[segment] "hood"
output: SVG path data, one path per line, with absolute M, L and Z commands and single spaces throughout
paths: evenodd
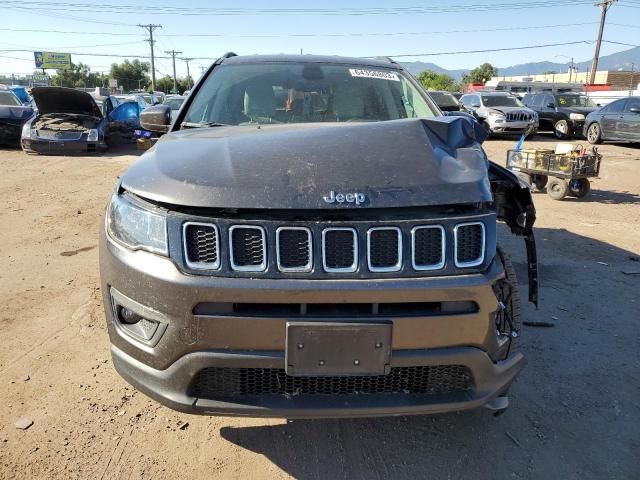
M 4 123 L 9 123 L 13 124 L 20 125 L 30 118 L 33 114 L 33 109 L 29 106 L 10 106 L 0 105 L 0 121 Z
M 40 115 L 53 114 L 59 113 L 64 114 L 74 114 L 85 115 L 102 118 L 102 114 L 96 103 L 91 95 L 85 92 L 69 88 L 55 87 L 34 87 L 31 92 L 37 107 Z
M 567 113 L 576 113 L 583 114 L 586 116 L 585 117 L 590 113 L 598 109 L 598 107 L 558 107 L 558 111 L 559 111 Z
M 487 171 L 488 161 L 480 143 L 486 136 L 483 128 L 472 119 L 463 117 L 439 117 L 426 120 L 413 119 L 353 124 L 347 123 L 216 127 L 184 130 L 164 136 L 122 176 L 122 187 L 142 197 L 159 202 L 182 206 L 217 208 L 257 209 L 312 209 L 377 208 L 446 205 L 492 201 Z M 332 199 L 332 195 L 362 193 L 366 200 L 362 202 L 327 202 L 324 198 Z

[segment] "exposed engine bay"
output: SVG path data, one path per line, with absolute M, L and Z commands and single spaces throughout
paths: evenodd
M 32 126 L 37 130 L 46 130 L 85 133 L 92 129 L 96 128 L 100 120 L 94 117 L 85 115 L 71 114 L 64 114 L 43 115 L 38 117 Z

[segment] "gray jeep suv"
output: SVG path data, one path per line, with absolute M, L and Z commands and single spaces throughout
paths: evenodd
M 534 134 L 538 128 L 538 114 L 533 110 L 524 106 L 517 97 L 506 92 L 482 91 L 463 95 L 460 99 L 464 111 L 471 113 L 485 128 L 488 134 Z
M 525 361 L 515 347 L 521 325 L 518 284 L 510 259 L 497 245 L 496 220 L 504 220 L 514 234 L 524 236 L 528 254 L 530 298 L 535 303 L 537 288 L 535 245 L 532 232 L 535 214 L 529 189 L 511 173 L 489 161 L 481 147 L 486 132 L 469 116 L 444 116 L 411 76 L 392 61 L 310 56 L 236 56 L 229 53 L 214 63 L 195 87 L 173 123 L 169 106 L 150 107 L 141 115 L 144 128 L 167 133 L 122 176 L 108 205 L 100 245 L 101 278 L 114 367 L 128 382 L 160 402 L 180 411 L 203 414 L 296 417 L 364 416 L 439 412 L 477 407 L 506 408 L 506 392 Z

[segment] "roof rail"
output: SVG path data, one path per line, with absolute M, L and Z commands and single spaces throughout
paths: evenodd
M 232 52 L 227 52 L 216 60 L 213 65 L 218 65 L 222 63 L 224 59 L 227 59 L 233 57 L 238 56 L 236 53 Z

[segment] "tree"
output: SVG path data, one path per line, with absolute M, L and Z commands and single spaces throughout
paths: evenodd
M 67 87 L 71 88 L 78 87 L 86 87 L 90 88 L 95 87 L 102 87 L 106 86 L 107 78 L 104 74 L 93 72 L 92 73 L 89 66 L 79 62 L 77 65 L 72 63 L 70 69 L 57 70 L 55 75 L 51 79 L 51 85 L 56 86 Z M 37 71 L 39 75 L 41 72 Z
M 453 77 L 447 74 L 442 73 L 442 74 L 429 70 L 425 70 L 418 75 L 418 79 L 423 86 L 427 89 L 438 90 L 455 91 L 459 90 L 459 86 Z
M 149 63 L 145 62 L 141 62 L 137 58 L 132 61 L 125 59 L 123 63 L 119 64 L 115 63 L 111 65 L 109 77 L 118 81 L 118 86 L 123 88 L 125 92 L 128 91 L 140 89 L 144 89 L 149 83 L 149 79 L 148 74 L 150 70 Z
M 476 83 L 485 83 L 493 77 L 497 76 L 499 70 L 488 63 L 484 63 L 478 67 L 473 69 L 469 74 L 464 74 L 462 78 L 463 84 Z

